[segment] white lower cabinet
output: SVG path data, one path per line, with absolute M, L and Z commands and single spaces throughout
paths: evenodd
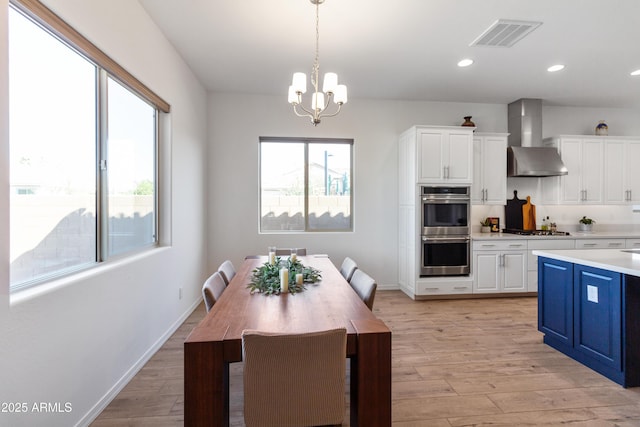
M 425 278 L 421 278 L 416 283 L 416 295 L 420 296 L 441 295 L 447 295 L 472 294 L 472 281 L 465 278 L 439 278 L 435 279 Z
M 527 292 L 538 292 L 538 269 L 537 256 L 532 254 L 532 250 L 544 250 L 567 249 L 574 249 L 576 240 L 572 239 L 546 239 L 542 240 L 530 240 L 527 242 L 528 256 L 528 273 Z
M 477 241 L 473 243 L 473 270 L 474 274 L 473 293 L 498 293 L 521 292 L 527 291 L 527 245 L 525 240 L 514 240 L 512 241 Z
M 626 239 L 576 239 L 575 249 L 624 249 L 626 246 Z
M 636 249 L 640 248 L 640 239 L 626 239 L 625 246 L 625 248 L 630 249 Z

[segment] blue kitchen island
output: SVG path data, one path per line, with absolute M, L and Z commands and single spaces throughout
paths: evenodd
M 533 251 L 533 255 L 538 255 L 538 328 L 544 335 L 545 343 L 600 373 L 624 387 L 634 387 L 640 385 L 640 250 L 545 250 Z

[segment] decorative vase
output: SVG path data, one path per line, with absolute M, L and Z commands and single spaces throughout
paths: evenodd
M 580 229 L 580 231 L 585 232 L 591 232 L 593 227 L 593 224 L 591 224 L 579 223 Z
M 491 226 L 482 226 L 481 228 L 481 232 L 484 233 L 490 233 L 491 231 Z
M 604 122 L 606 121 L 601 120 L 598 124 L 595 129 L 595 135 L 600 136 L 607 136 L 608 134 L 608 125 Z
M 472 116 L 465 116 L 464 119 L 465 120 L 461 125 L 461 126 L 468 127 L 475 127 L 475 123 L 471 121 Z

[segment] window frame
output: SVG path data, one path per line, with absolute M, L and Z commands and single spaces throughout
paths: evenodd
M 302 234 L 329 233 L 354 233 L 354 227 L 354 139 L 348 138 L 331 138 L 309 137 L 264 137 L 259 137 L 258 174 L 259 187 L 258 208 L 258 228 L 259 234 L 294 234 L 298 233 Z M 262 230 L 262 223 L 262 143 L 291 143 L 304 144 L 304 230 Z M 350 185 L 349 196 L 350 228 L 329 229 L 311 229 L 309 226 L 309 144 L 338 144 L 349 145 L 350 164 L 349 171 Z
M 165 166 L 166 161 L 162 157 L 165 152 L 161 141 L 169 121 L 170 105 L 64 21 L 53 12 L 37 0 L 9 0 L 8 8 L 22 15 L 62 44 L 95 66 L 95 111 L 96 117 L 95 144 L 96 160 L 94 165 L 96 178 L 95 213 L 95 261 L 70 267 L 15 284 L 9 283 L 9 292 L 13 293 L 34 287 L 102 265 L 107 261 L 129 258 L 149 249 L 158 247 L 170 240 L 170 232 L 164 218 L 164 209 L 161 216 L 161 189 L 164 178 L 160 172 L 160 168 Z M 109 78 L 117 82 L 142 101 L 150 105 L 154 109 L 153 126 L 153 159 L 149 159 L 153 164 L 154 196 L 153 207 L 154 211 L 153 242 L 141 245 L 120 254 L 108 256 L 108 194 L 107 187 L 108 167 L 106 163 L 108 146 L 107 123 L 107 82 Z

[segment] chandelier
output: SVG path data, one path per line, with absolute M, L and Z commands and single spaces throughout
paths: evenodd
M 294 112 L 297 116 L 310 118 L 314 126 L 318 125 L 323 117 L 331 117 L 335 116 L 340 112 L 341 106 L 347 102 L 347 90 L 346 86 L 338 83 L 338 77 L 336 73 L 329 72 L 325 74 L 322 87 L 322 91 L 319 91 L 319 70 L 320 66 L 319 61 L 319 6 L 325 0 L 310 0 L 312 4 L 316 4 L 316 43 L 315 58 L 311 74 L 311 83 L 313 87 L 313 91 L 309 110 L 302 105 L 302 95 L 307 91 L 307 78 L 305 73 L 299 72 L 294 73 L 292 83 L 289 87 L 288 96 L 288 101 L 293 107 Z M 332 114 L 328 112 L 329 105 L 331 100 L 338 106 Z

